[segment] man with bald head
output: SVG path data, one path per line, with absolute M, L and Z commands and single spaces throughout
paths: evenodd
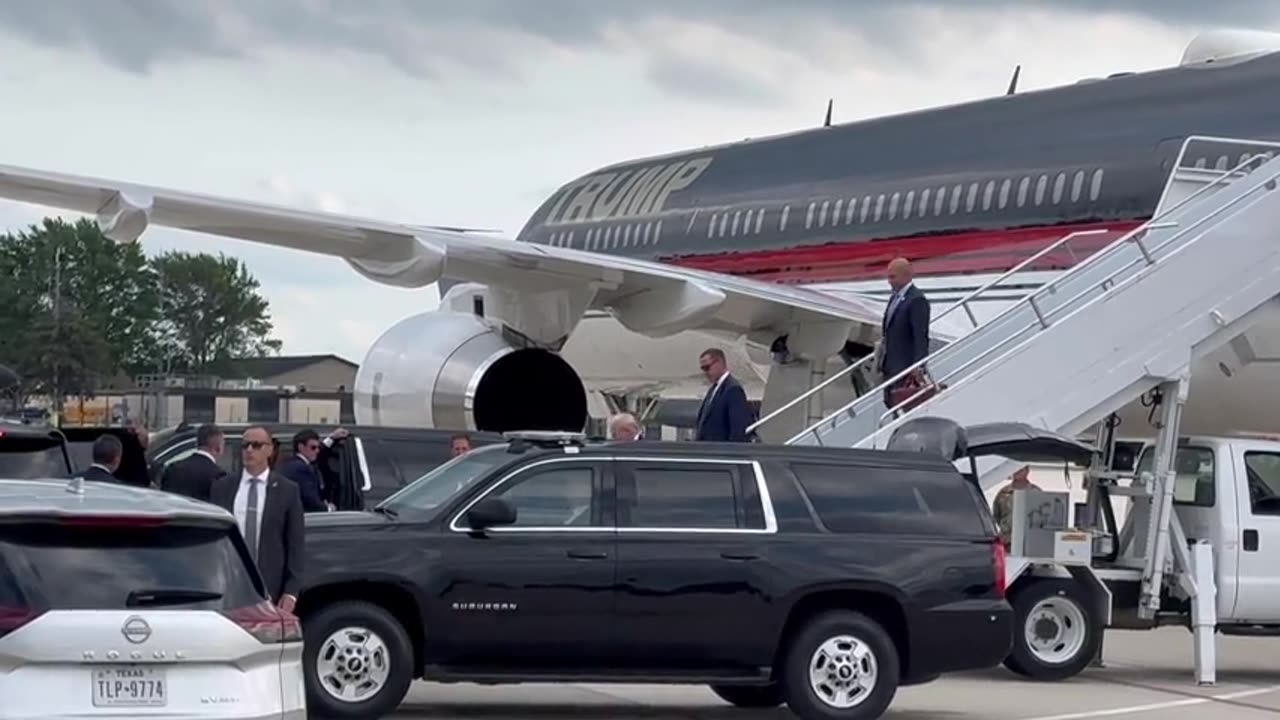
M 927 356 L 931 310 L 929 302 L 923 293 L 912 283 L 912 267 L 907 259 L 899 257 L 889 262 L 887 277 L 892 292 L 887 304 L 882 324 L 882 337 L 878 357 L 878 369 L 884 382 L 889 380 Z M 885 387 L 885 404 L 892 407 L 891 395 L 892 387 Z M 916 374 L 917 380 L 922 380 L 923 373 Z M 894 385 L 901 385 L 905 378 Z
M 293 612 L 302 581 L 304 540 L 303 508 L 299 485 L 269 467 L 274 448 L 273 435 L 264 426 L 250 426 L 243 431 L 241 445 L 242 472 L 238 475 L 224 475 L 216 480 L 210 492 L 211 501 L 231 512 L 239 525 L 250 554 L 255 561 L 272 600 L 285 612 Z

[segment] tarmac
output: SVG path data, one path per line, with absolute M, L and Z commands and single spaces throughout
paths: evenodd
M 1067 682 L 1032 683 L 1001 668 L 946 677 L 929 684 L 901 689 L 884 718 L 891 720 L 1089 720 L 1093 718 L 1171 720 L 1280 720 L 1280 638 L 1217 638 L 1217 684 L 1203 687 L 1194 682 L 1192 634 L 1184 629 L 1168 628 L 1149 632 L 1113 631 L 1106 637 L 1103 668 L 1092 668 Z M 622 720 L 795 718 L 785 707 L 772 710 L 741 710 L 726 704 L 702 686 L 584 685 L 579 684 L 487 686 L 417 683 L 395 717 L 482 720 Z

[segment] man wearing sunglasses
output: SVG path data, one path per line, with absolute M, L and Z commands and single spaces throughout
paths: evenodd
M 348 430 L 341 428 L 322 440 L 316 431 L 307 428 L 296 433 L 292 440 L 294 452 L 293 457 L 280 469 L 283 474 L 298 485 L 302 500 L 304 512 L 324 512 L 332 509 L 331 505 L 325 501 L 324 482 L 316 463 L 322 446 L 331 448 L 333 443 L 348 436 Z
M 225 475 L 217 479 L 211 491 L 211 501 L 231 512 L 237 520 L 246 543 L 273 600 L 283 611 L 292 612 L 302 580 L 304 549 L 304 522 L 302 501 L 297 484 L 269 468 L 273 449 L 272 436 L 265 426 L 250 426 L 243 431 L 241 447 L 243 469 L 239 476 Z

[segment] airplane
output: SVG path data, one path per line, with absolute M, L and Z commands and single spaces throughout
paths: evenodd
M 671 343 L 718 336 L 765 353 L 778 350 L 816 362 L 851 361 L 870 352 L 881 328 L 885 265 L 897 255 L 913 260 L 917 283 L 939 309 L 1071 232 L 1096 231 L 1038 261 L 1019 283 L 993 294 L 982 315 L 990 316 L 1151 217 L 1184 139 L 1195 134 L 1242 139 L 1241 155 L 1257 148 L 1246 141 L 1280 141 L 1280 105 L 1270 100 L 1280 79 L 1280 34 L 1228 31 L 1203 33 L 1189 44 L 1178 66 L 947 106 L 629 161 L 592 171 L 563 185 L 540 205 L 514 240 L 459 229 L 411 225 L 261 204 L 116 181 L 0 165 L 0 197 L 96 215 L 109 238 L 133 242 L 152 224 L 341 257 L 367 279 L 402 287 L 443 286 L 440 309 L 411 316 L 389 328 L 369 350 L 356 379 L 355 407 L 358 424 L 511 430 L 583 428 L 589 410 L 581 375 L 566 358 L 566 348 L 601 320 L 626 329 L 614 349 L 637 365 L 672 363 Z M 1280 391 L 1272 369 L 1280 356 L 1280 332 L 1264 325 L 1195 368 L 1183 429 L 1274 430 Z M 1242 159 L 1231 154 L 1197 159 L 1199 166 L 1226 170 Z M 937 325 L 930 331 L 938 343 L 957 337 L 964 329 Z M 1125 415 L 1142 421 L 1146 410 L 1135 406 Z

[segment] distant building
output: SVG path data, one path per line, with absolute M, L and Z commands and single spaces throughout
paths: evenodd
M 350 392 L 354 385 L 358 364 L 332 354 L 316 355 L 281 356 L 239 359 L 231 362 L 222 374 L 223 386 L 239 382 L 251 383 L 259 387 L 292 388 L 309 392 Z

